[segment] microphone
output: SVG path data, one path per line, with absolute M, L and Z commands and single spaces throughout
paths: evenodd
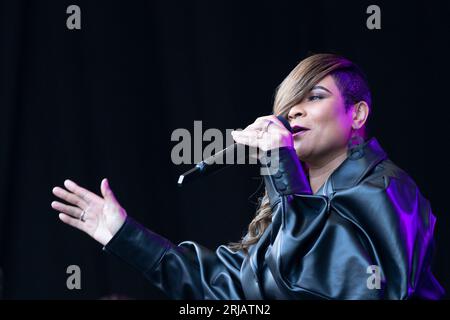
M 213 173 L 215 173 L 232 165 L 232 163 L 226 163 L 226 161 L 216 161 L 219 159 L 229 159 L 229 157 L 234 157 L 235 152 L 244 146 L 240 144 L 234 143 L 228 147 L 216 153 L 212 156 L 198 163 L 191 169 L 179 176 L 178 181 L 178 186 L 182 187 L 181 186 L 189 182 L 191 182 L 203 176 L 207 176 Z M 289 123 L 285 117 L 280 115 L 276 118 L 292 133 L 293 131 Z M 237 152 L 238 156 L 237 161 L 242 160 L 242 152 Z M 244 158 L 247 153 L 248 147 L 249 146 L 245 146 L 246 149 L 244 153 Z

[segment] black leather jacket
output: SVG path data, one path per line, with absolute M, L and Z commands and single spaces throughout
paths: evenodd
M 414 297 L 436 299 L 443 295 L 443 290 L 430 271 L 434 227 L 436 219 L 432 213 L 429 202 L 422 196 L 413 180 L 402 170 L 389 160 L 375 138 L 371 138 L 363 146 L 359 159 L 349 157 L 339 166 L 316 194 L 312 194 L 308 181 L 293 148 L 281 148 L 279 154 L 279 167 L 278 174 L 263 176 L 273 212 L 272 223 L 265 231 L 258 243 L 250 248 L 248 256 L 240 252 L 234 252 L 222 245 L 214 252 L 194 242 L 188 241 L 175 245 L 163 237 L 143 227 L 130 217 L 104 249 L 123 259 L 142 272 L 155 285 L 164 291 L 168 297 L 176 299 L 404 299 Z

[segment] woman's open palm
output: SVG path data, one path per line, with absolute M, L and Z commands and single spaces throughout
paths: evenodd
M 86 233 L 105 246 L 117 232 L 126 220 L 127 214 L 115 197 L 110 187 L 107 179 L 103 179 L 100 186 L 102 197 L 86 189 L 79 186 L 74 182 L 70 180 L 65 180 L 64 185 L 66 189 L 60 187 L 56 187 L 52 190 L 54 195 L 68 203 L 66 204 L 56 201 L 51 202 L 52 208 L 60 212 L 59 217 L 61 221 L 78 229 Z

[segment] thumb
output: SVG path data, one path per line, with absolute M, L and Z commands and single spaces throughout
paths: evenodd
M 111 189 L 109 185 L 109 182 L 107 178 L 104 178 L 101 183 L 101 192 L 105 200 L 115 202 L 113 203 L 117 203 L 117 200 Z

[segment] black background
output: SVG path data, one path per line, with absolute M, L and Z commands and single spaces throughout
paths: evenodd
M 449 88 L 449 26 L 450 10 L 448 1 L 399 2 L 285 1 L 64 1 L 11 1 L 1 1 L 0 79 L 0 266 L 3 270 L 3 299 L 98 299 L 115 293 L 131 298 L 165 298 L 139 274 L 101 250 L 101 246 L 84 234 L 61 223 L 51 208 L 52 188 L 69 178 L 98 193 L 101 179 L 107 176 L 117 197 L 128 213 L 151 229 L 178 243 L 184 240 L 196 241 L 213 250 L 219 245 L 239 239 L 256 211 L 252 196 L 259 184 L 256 170 L 240 166 L 183 188 L 176 186 L 177 176 L 192 166 L 171 163 L 171 132 L 180 127 L 193 132 L 194 119 L 203 121 L 203 129 L 243 128 L 258 116 L 270 114 L 275 88 L 298 62 L 311 53 L 332 52 L 342 54 L 359 64 L 368 75 L 374 99 L 370 128 L 392 160 L 410 174 L 430 201 L 437 217 L 435 274 L 446 289 L 450 289 L 448 177 L 447 167 Z M 82 269 L 82 290 L 66 289 L 66 268 L 74 263 Z M 377 3 L 381 9 L 382 30 L 368 30 L 366 7 Z M 66 9 L 71 3 L 81 7 L 81 30 L 68 30 Z

